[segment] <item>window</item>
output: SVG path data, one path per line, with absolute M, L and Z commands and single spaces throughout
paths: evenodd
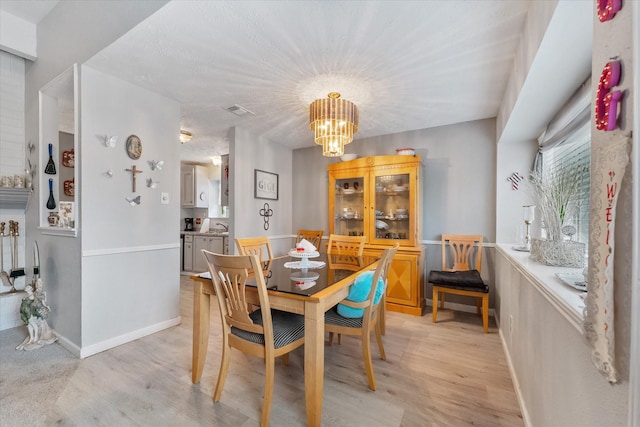
M 557 203 L 546 206 L 555 206 L 565 217 L 547 216 L 556 223 L 548 227 L 553 239 L 560 238 L 578 241 L 588 246 L 589 240 L 590 167 L 591 127 L 591 77 L 580 86 L 549 123 L 539 139 L 539 151 L 534 168 L 535 174 L 546 186 L 547 199 Z M 572 195 L 567 199 L 565 195 Z
M 543 176 L 549 176 L 562 169 L 567 170 L 576 167 L 583 171 L 576 190 L 571 199 L 569 211 L 566 215 L 562 225 L 575 227 L 576 234 L 568 237 L 574 240 L 584 243 L 588 246 L 589 232 L 590 171 L 590 124 L 588 123 L 573 134 L 563 143 L 549 150 L 542 153 L 541 171 Z M 567 235 L 564 231 L 571 233 L 572 229 L 563 229 L 563 234 Z

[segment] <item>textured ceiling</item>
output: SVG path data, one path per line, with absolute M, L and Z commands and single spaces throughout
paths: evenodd
M 183 159 L 202 160 L 214 154 L 228 152 L 226 137 L 231 126 L 244 127 L 261 136 L 294 149 L 314 145 L 308 125 L 308 106 L 315 98 L 324 98 L 331 91 L 337 91 L 360 108 L 360 129 L 355 139 L 493 117 L 497 115 L 530 2 L 526 1 L 303 1 L 172 1 L 87 62 L 89 66 L 180 101 L 182 108 L 181 127 L 193 133 L 193 139 L 183 147 Z M 237 117 L 224 109 L 238 103 L 255 114 Z
M 354 139 L 383 135 L 497 116 L 522 31 L 530 1 L 208 1 L 178 1 L 174 0 L 88 61 L 92 67 L 176 100 L 182 105 L 181 127 L 193 133 L 193 139 L 182 147 L 182 160 L 206 161 L 209 156 L 229 152 L 226 137 L 231 126 L 239 126 L 292 149 L 313 146 L 313 135 L 308 126 L 308 106 L 314 99 L 323 98 L 331 91 L 337 91 L 360 108 L 360 129 Z M 224 110 L 237 103 L 255 114 L 239 117 Z

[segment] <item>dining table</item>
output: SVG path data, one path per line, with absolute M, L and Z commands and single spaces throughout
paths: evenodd
M 325 344 L 324 313 L 348 296 L 350 286 L 361 272 L 377 268 L 379 258 L 372 256 L 359 257 L 355 267 L 348 269 L 333 268 L 331 259 L 324 252 L 304 260 L 292 253 L 265 261 L 263 265 L 270 304 L 271 308 L 304 315 L 305 336 L 304 351 L 304 379 L 307 426 L 321 426 L 324 379 L 324 350 Z M 209 271 L 189 276 L 195 282 L 193 306 L 192 383 L 198 383 L 201 378 L 206 357 L 209 336 L 211 296 L 215 294 Z M 259 307 L 257 289 L 247 287 L 247 301 Z M 384 304 L 381 304 L 380 318 L 384 319 Z

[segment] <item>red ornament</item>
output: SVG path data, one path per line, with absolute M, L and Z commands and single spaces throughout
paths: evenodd
M 600 22 L 604 22 L 610 20 L 614 18 L 616 13 L 622 8 L 622 0 L 597 0 L 597 11 Z
M 622 97 L 622 91 L 610 91 L 611 88 L 617 86 L 619 82 L 621 69 L 620 61 L 611 61 L 606 64 L 601 74 L 600 80 L 596 96 L 595 109 L 595 116 L 596 128 L 599 130 L 610 131 L 616 128 L 617 115 L 619 103 Z

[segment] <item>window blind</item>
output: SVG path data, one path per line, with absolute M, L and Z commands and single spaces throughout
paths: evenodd
M 590 161 L 590 148 L 591 146 L 590 123 L 587 123 L 576 131 L 562 144 L 542 153 L 541 166 L 543 176 L 547 173 L 565 168 L 582 167 L 586 171 L 583 175 L 576 192 L 571 199 L 571 209 L 563 225 L 571 225 L 575 227 L 577 233 L 570 238 L 588 245 L 589 227 L 590 173 L 589 175 Z

